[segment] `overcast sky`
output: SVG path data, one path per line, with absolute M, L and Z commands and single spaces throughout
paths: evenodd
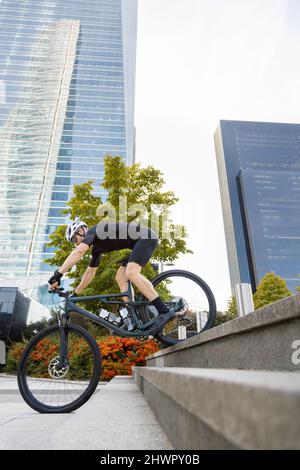
M 299 55 L 300 33 L 300 0 L 139 0 L 135 119 L 137 134 L 136 159 L 145 165 L 152 164 L 163 172 L 167 182 L 166 189 L 172 189 L 180 199 L 174 214 L 175 222 L 185 224 L 189 234 L 188 245 L 195 254 L 182 256 L 175 266 L 193 271 L 205 279 L 215 293 L 218 309 L 225 309 L 231 293 L 213 137 L 216 128 L 220 119 L 300 123 L 300 74 Z

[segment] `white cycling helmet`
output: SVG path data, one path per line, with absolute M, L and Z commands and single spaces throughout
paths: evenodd
M 87 227 L 87 224 L 84 222 L 78 219 L 77 219 L 69 225 L 66 229 L 65 236 L 67 241 L 73 243 L 72 240 L 72 239 L 74 235 L 80 227 Z

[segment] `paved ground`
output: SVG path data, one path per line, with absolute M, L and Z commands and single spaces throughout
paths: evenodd
M 171 445 L 134 381 L 131 377 L 117 377 L 108 384 L 100 384 L 95 394 L 84 406 L 72 413 L 66 414 L 40 414 L 31 409 L 23 400 L 19 393 L 16 378 L 5 374 L 0 374 L 0 450 L 13 449 L 19 450 L 24 449 L 36 450 L 77 449 L 113 450 L 120 449 L 133 450 L 138 449 L 157 450 L 172 449 Z

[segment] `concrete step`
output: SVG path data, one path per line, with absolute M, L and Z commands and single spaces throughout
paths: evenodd
M 299 418 L 300 400 L 300 372 L 254 371 L 218 369 L 135 367 L 135 377 L 138 385 L 174 447 L 180 449 L 300 449 L 300 422 Z
M 27 406 L 18 392 L 16 378 L 6 375 L 5 377 L 0 374 L 0 449 L 33 450 L 56 450 L 60 449 L 87 450 L 124 450 L 147 449 L 160 450 L 173 448 L 152 411 L 137 386 L 133 378 L 128 376 L 118 376 L 106 384 L 100 384 L 93 396 L 86 404 L 74 412 L 67 414 L 39 414 Z
M 222 324 L 174 346 L 165 349 L 147 358 L 147 366 L 218 368 L 269 370 L 286 370 L 295 371 L 300 370 L 300 293 L 289 297 L 257 310 L 243 317 Z

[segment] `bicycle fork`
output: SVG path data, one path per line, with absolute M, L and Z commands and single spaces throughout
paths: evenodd
M 64 325 L 60 325 L 60 347 L 59 362 L 57 365 L 58 370 L 65 368 L 69 365 L 68 356 L 68 328 Z

